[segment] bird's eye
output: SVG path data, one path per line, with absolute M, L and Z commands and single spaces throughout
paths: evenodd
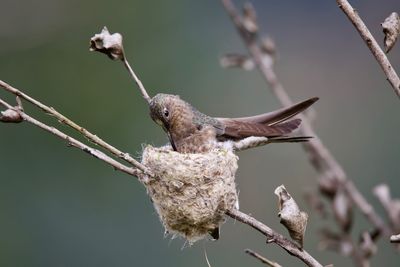
M 169 113 L 168 109 L 164 108 L 163 113 L 163 114 L 167 119 L 169 115 Z

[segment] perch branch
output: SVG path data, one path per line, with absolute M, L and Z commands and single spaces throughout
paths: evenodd
M 232 209 L 234 210 L 229 210 L 226 214 L 232 218 L 250 226 L 258 231 L 267 237 L 267 243 L 274 243 L 281 247 L 285 250 L 291 255 L 296 257 L 303 261 L 307 266 L 316 266 L 320 267 L 324 266 L 315 259 L 305 250 L 299 248 L 296 244 L 270 228 L 266 225 L 260 222 L 254 218 L 238 210 Z
M 136 168 L 128 167 L 111 158 L 105 154 L 103 152 L 88 146 L 70 136 L 67 135 L 54 127 L 49 126 L 43 123 L 28 115 L 24 112 L 19 109 L 17 109 L 12 106 L 5 101 L 0 98 L 0 105 L 1 105 L 8 109 L 13 110 L 19 114 L 23 119 L 23 120 L 28 122 L 62 139 L 67 141 L 69 146 L 75 147 L 87 153 L 96 158 L 105 162 L 110 165 L 116 169 L 126 173 L 130 175 L 136 176 L 140 179 L 144 179 L 144 175 L 143 175 L 142 171 Z
M 245 252 L 253 257 L 257 259 L 261 262 L 267 265 L 267 266 L 274 267 L 282 267 L 281 265 L 276 262 L 270 260 L 253 251 L 250 249 L 246 249 Z
M 299 115 L 302 120 L 302 126 L 300 130 L 303 135 L 314 137 L 308 142 L 304 142 L 303 145 L 309 156 L 310 162 L 316 170 L 322 174 L 330 173 L 344 188 L 347 195 L 360 209 L 366 218 L 382 233 L 389 237 L 391 233 L 390 229 L 354 185 L 352 182 L 348 181 L 346 174 L 340 165 L 322 142 L 315 132 L 311 124 L 305 116 Z M 275 72 L 272 64 L 267 64 L 263 57 L 264 55 L 256 41 L 255 37 L 250 35 L 243 25 L 241 17 L 233 4 L 231 0 L 222 0 L 223 5 L 233 22 L 256 65 L 265 80 L 270 86 L 271 89 L 283 106 L 291 106 L 293 103 L 283 86 L 279 81 Z
M 375 39 L 357 12 L 350 4 L 347 0 L 336 0 L 339 7 L 346 15 L 357 30 L 364 41 L 379 64 L 384 72 L 389 82 L 393 88 L 398 97 L 400 97 L 400 79 L 387 57 L 386 55 L 380 47 Z
M 45 112 L 53 116 L 58 119 L 61 123 L 65 124 L 79 132 L 91 141 L 96 144 L 102 147 L 119 158 L 120 158 L 131 164 L 140 170 L 146 173 L 150 173 L 150 171 L 143 165 L 128 154 L 117 149 L 104 141 L 96 135 L 91 133 L 84 128 L 80 126 L 57 111 L 53 107 L 49 107 L 10 85 L 1 80 L 0 81 L 0 87 L 13 94 L 22 98 L 43 110 Z

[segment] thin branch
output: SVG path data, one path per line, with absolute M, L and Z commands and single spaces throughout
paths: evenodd
M 109 144 L 104 141 L 96 135 L 90 132 L 77 124 L 57 111 L 52 107 L 48 107 L 48 106 L 36 100 L 28 95 L 6 83 L 0 79 L 0 87 L 13 94 L 22 98 L 43 110 L 45 112 L 57 118 L 60 122 L 69 126 L 79 132 L 86 137 L 91 141 L 96 144 L 102 147 L 119 158 L 120 158 L 131 164 L 140 170 L 146 173 L 151 174 L 149 170 L 142 164 L 133 158 L 127 153 L 121 151 Z
M 299 248 L 296 244 L 270 228 L 266 225 L 260 222 L 254 218 L 238 210 L 232 209 L 234 210 L 229 210 L 226 214 L 232 218 L 237 220 L 252 227 L 267 237 L 267 243 L 274 243 L 286 250 L 289 254 L 298 258 L 303 261 L 306 265 L 311 266 L 316 266 L 320 267 L 324 266 L 315 259 L 305 250 Z
M 70 136 L 67 135 L 54 127 L 49 126 L 43 123 L 28 115 L 22 111 L 15 108 L 0 98 L 0 104 L 7 108 L 7 109 L 11 109 L 19 113 L 23 120 L 28 122 L 62 139 L 67 141 L 69 146 L 76 147 L 98 159 L 103 161 L 110 165 L 116 169 L 133 176 L 137 176 L 140 179 L 145 179 L 145 176 L 142 171 L 136 168 L 128 167 L 113 159 L 108 156 L 101 151 L 88 146 Z
M 382 234 L 386 236 L 390 236 L 391 232 L 390 227 L 386 225 L 386 224 L 378 214 L 377 214 L 372 205 L 371 206 L 368 202 L 350 179 L 347 179 L 344 183 L 344 187 L 348 195 L 361 211 L 365 217 L 369 220 L 371 224 L 375 226 Z
M 272 267 L 282 267 L 281 265 L 276 262 L 272 261 L 268 259 L 263 256 L 262 256 L 256 252 L 255 252 L 250 249 L 246 249 L 245 252 L 265 264 Z
M 129 63 L 125 57 L 124 56 L 123 61 L 124 65 L 130 74 L 132 78 L 133 78 L 139 88 L 141 93 L 143 97 L 147 102 L 149 104 L 151 100 L 151 99 L 146 90 L 144 86 L 131 67 Z
M 303 143 L 303 146 L 308 153 L 310 161 L 314 168 L 323 175 L 329 173 L 339 181 L 344 188 L 347 195 L 360 209 L 366 218 L 382 233 L 388 237 L 391 233 L 390 229 L 354 185 L 352 182 L 348 182 L 346 174 L 340 165 L 318 137 L 306 116 L 298 115 L 302 120 L 302 126 L 300 130 L 303 135 L 314 137 L 308 142 Z M 223 5 L 233 22 L 256 65 L 263 77 L 270 86 L 271 89 L 283 106 L 291 106 L 293 103 L 283 86 L 279 81 L 275 72 L 272 64 L 267 64 L 263 57 L 264 56 L 254 37 L 248 33 L 242 24 L 241 17 L 233 4 L 231 0 L 222 0 Z
M 393 88 L 398 97 L 400 97 L 400 79 L 387 57 L 386 55 L 380 47 L 375 39 L 363 21 L 360 17 L 357 12 L 350 4 L 347 0 L 337 0 L 336 2 L 340 8 L 346 15 L 355 27 L 366 44 L 386 75 L 387 79 Z

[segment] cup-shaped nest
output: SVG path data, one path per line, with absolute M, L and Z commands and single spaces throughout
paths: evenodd
M 142 163 L 152 170 L 154 177 L 146 181 L 145 186 L 163 225 L 168 233 L 182 235 L 191 243 L 203 238 L 219 226 L 224 220 L 224 214 L 227 210 L 238 207 L 238 200 L 235 183 L 235 174 L 238 167 L 238 158 L 233 152 L 222 149 L 200 154 L 182 154 L 166 148 L 156 148 L 148 146 L 143 150 Z

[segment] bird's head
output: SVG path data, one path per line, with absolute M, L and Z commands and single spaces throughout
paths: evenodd
M 163 94 L 161 93 L 156 95 L 151 99 L 149 107 L 150 107 L 150 114 L 152 119 L 158 124 L 163 127 L 164 130 L 168 132 L 171 123 L 171 119 L 175 110 L 174 105 L 178 102 L 182 101 L 177 95 Z

